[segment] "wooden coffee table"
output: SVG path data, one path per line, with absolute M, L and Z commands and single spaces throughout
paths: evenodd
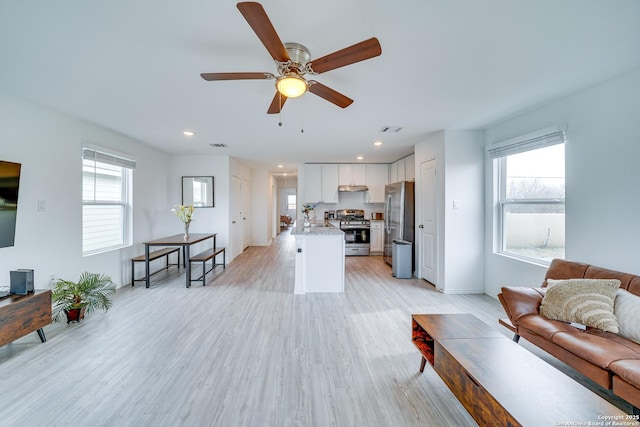
M 638 425 L 634 418 L 592 392 L 555 368 L 470 314 L 413 314 L 412 319 L 412 340 L 422 355 L 420 371 L 429 363 L 480 426 L 524 426 L 599 425 L 587 423 L 605 423 L 613 417 L 629 426 Z

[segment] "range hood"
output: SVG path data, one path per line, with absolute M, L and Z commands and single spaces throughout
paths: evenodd
M 339 186 L 338 187 L 338 192 L 363 192 L 368 191 L 368 187 L 365 185 L 341 185 Z

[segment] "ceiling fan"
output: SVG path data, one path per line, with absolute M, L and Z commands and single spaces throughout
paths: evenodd
M 307 74 L 315 75 L 381 55 L 381 47 L 379 41 L 375 38 L 368 39 L 312 61 L 309 50 L 301 44 L 295 43 L 283 43 L 280 39 L 261 4 L 256 2 L 239 2 L 237 7 L 265 47 L 276 63 L 278 75 L 267 72 L 244 72 L 202 73 L 201 77 L 206 81 L 263 79 L 268 80 L 275 79 L 276 93 L 267 112 L 269 114 L 276 114 L 280 112 L 286 100 L 300 96 L 308 91 L 342 108 L 349 106 L 354 100 L 314 80 L 308 80 L 303 77 Z

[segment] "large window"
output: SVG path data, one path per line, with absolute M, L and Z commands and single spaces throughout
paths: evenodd
M 492 147 L 489 151 L 497 170 L 497 187 L 498 195 L 496 208 L 498 229 L 496 252 L 528 260 L 543 262 L 549 262 L 554 258 L 564 258 L 565 250 L 565 161 L 564 150 L 565 134 L 563 130 L 508 142 L 499 147 Z
M 83 148 L 83 184 L 82 188 L 83 208 L 82 222 L 83 244 L 83 254 L 88 255 L 129 245 L 131 241 L 132 195 L 132 172 L 135 165 L 134 161 L 90 148 Z
M 287 209 L 290 210 L 296 210 L 296 201 L 297 199 L 296 194 L 291 194 L 287 195 Z

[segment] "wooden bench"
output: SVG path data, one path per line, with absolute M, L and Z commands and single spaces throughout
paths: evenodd
M 217 266 L 222 265 L 224 270 L 226 267 L 226 258 L 225 247 L 217 247 L 215 248 L 210 248 L 190 258 L 190 263 L 198 262 L 202 262 L 202 276 L 196 279 L 191 279 L 191 281 L 202 281 L 204 287 L 206 284 L 206 274 L 213 270 Z M 223 259 L 222 264 L 216 263 L 216 256 L 222 253 Z M 212 264 L 210 269 L 206 271 L 206 264 L 208 260 L 212 260 Z
M 162 257 L 166 257 L 166 266 L 150 274 L 150 276 L 170 267 L 172 265 L 176 265 L 180 268 L 180 247 L 167 247 L 149 253 L 149 262 L 153 261 Z M 134 267 L 136 262 L 145 262 L 145 255 L 141 255 L 131 259 L 131 286 L 134 286 L 134 281 L 145 281 L 144 277 L 140 279 L 135 279 L 135 272 Z M 178 254 L 178 260 L 177 264 L 171 264 L 169 261 L 169 255 L 175 252 L 179 253 Z

